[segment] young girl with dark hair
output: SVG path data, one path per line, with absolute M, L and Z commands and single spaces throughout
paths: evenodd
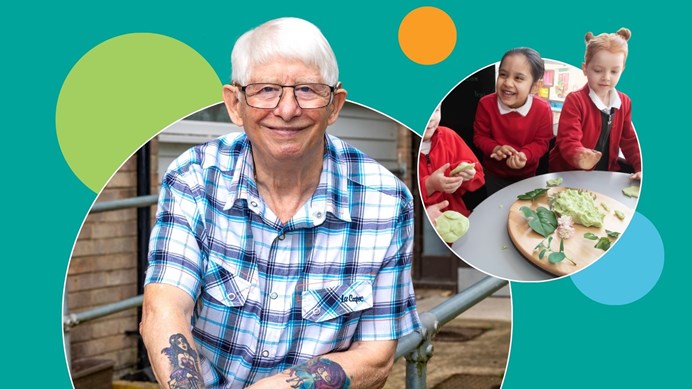
M 486 190 L 489 195 L 512 183 L 535 175 L 541 157 L 547 153 L 553 134 L 552 109 L 547 102 L 530 94 L 544 74 L 544 63 L 539 53 L 534 49 L 523 47 L 506 51 L 500 62 L 495 93 L 485 96 L 479 101 L 474 122 L 474 143 L 483 153 L 482 163 L 485 169 Z

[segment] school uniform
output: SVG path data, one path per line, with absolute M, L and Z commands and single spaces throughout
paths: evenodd
M 445 210 L 454 210 L 468 217 L 470 212 L 461 196 L 468 192 L 472 192 L 483 186 L 485 181 L 483 168 L 473 152 L 458 134 L 450 128 L 439 126 L 431 138 L 429 147 L 423 146 L 419 158 L 419 180 L 423 201 L 426 207 L 448 199 L 449 205 Z M 425 187 L 425 183 L 429 176 L 446 163 L 451 163 L 444 175 L 449 176 L 449 172 L 462 162 L 469 162 L 475 164 L 476 173 L 472 179 L 464 182 L 454 193 L 448 193 L 437 191 L 428 196 Z
M 555 147 L 551 150 L 549 160 L 549 171 L 554 172 L 573 170 L 580 170 L 573 164 L 579 148 L 583 147 L 597 150 L 603 153 L 600 163 L 593 170 L 621 171 L 618 161 L 619 153 L 621 149 L 627 162 L 632 165 L 635 172 L 641 171 L 641 156 L 638 142 L 631 118 L 631 100 L 627 95 L 614 89 L 608 106 L 604 105 L 587 84 L 581 89 L 571 93 L 566 97 L 560 117 Z
M 548 152 L 549 143 L 553 136 L 552 110 L 549 104 L 544 100 L 529 95 L 525 104 L 521 107 L 514 109 L 508 107 L 501 102 L 495 92 L 481 98 L 477 107 L 474 123 L 474 143 L 483 153 L 482 163 L 486 171 L 487 179 L 490 183 L 492 178 L 498 178 L 504 185 L 530 177 L 535 176 L 541 157 Z M 499 161 L 490 157 L 496 146 L 509 145 L 519 152 L 523 152 L 527 159 L 525 166 L 520 169 L 513 169 L 508 166 L 505 159 Z M 489 193 L 496 191 L 490 188 Z

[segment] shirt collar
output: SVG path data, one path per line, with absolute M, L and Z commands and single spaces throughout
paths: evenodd
M 336 147 L 330 135 L 326 135 L 326 140 L 325 155 L 320 182 L 316 191 L 312 198 L 312 201 L 324 201 L 325 211 L 331 213 L 336 217 L 346 222 L 351 222 L 350 211 L 350 205 L 349 182 L 347 174 L 348 169 L 346 160 L 338 157 Z
M 337 158 L 336 151 L 330 137 L 326 135 L 326 144 L 322 170 L 319 183 L 315 191 L 306 204 L 310 209 L 300 208 L 308 212 L 315 225 L 320 224 L 324 221 L 327 212 L 346 222 L 351 222 L 348 194 L 348 181 L 345 173 L 347 169 L 341 164 L 346 163 Z M 256 213 L 261 214 L 265 212 L 265 206 L 259 195 L 255 179 L 255 169 L 249 140 L 245 138 L 242 150 L 231 173 L 233 177 L 229 186 L 229 196 L 224 206 L 224 210 L 230 209 L 239 200 L 246 200 L 249 205 Z
M 503 103 L 501 101 L 498 96 L 497 102 L 500 114 L 504 115 L 511 112 L 516 112 L 525 117 L 529 112 L 531 108 L 532 104 L 533 96 L 529 94 L 525 103 L 525 104 L 518 108 L 511 108 Z
M 242 142 L 241 149 L 232 171 L 229 172 L 232 176 L 228 189 L 229 195 L 224 206 L 224 210 L 231 209 L 237 200 L 245 200 L 249 203 L 254 202 L 257 204 L 262 204 L 259 200 L 259 195 L 254 177 L 255 172 L 250 143 L 245 136 Z
M 428 141 L 421 141 L 420 148 L 420 152 L 427 155 L 430 152 L 431 148 L 431 140 L 426 140 Z
M 589 86 L 589 96 L 599 110 L 609 112 L 611 108 L 619 109 L 621 106 L 621 100 L 615 88 L 612 89 L 610 96 L 610 100 L 608 106 L 604 105 L 603 103 L 593 90 Z

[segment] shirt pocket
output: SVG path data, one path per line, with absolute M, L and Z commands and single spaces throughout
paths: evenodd
M 233 270 L 219 258 L 214 257 L 210 257 L 207 264 L 207 268 L 204 277 L 205 284 L 203 288 L 204 293 L 216 302 L 228 307 L 234 307 L 243 306 L 246 302 L 253 283 L 235 274 Z
M 346 284 L 342 284 L 331 287 L 313 290 L 309 289 L 302 292 L 302 315 L 304 319 L 315 322 L 322 322 L 363 310 L 371 308 L 373 304 L 372 285 L 370 281 L 366 280 L 361 280 Z

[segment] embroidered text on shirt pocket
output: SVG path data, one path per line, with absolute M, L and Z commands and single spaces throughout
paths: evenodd
M 242 306 L 246 302 L 252 283 L 231 272 L 220 259 L 209 256 L 207 267 L 204 277 L 205 284 L 202 289 L 215 300 L 223 305 L 230 307 Z
M 343 284 L 332 287 L 314 290 L 304 290 L 302 293 L 302 315 L 304 319 L 316 322 L 321 322 L 354 312 L 367 309 L 373 307 L 372 285 L 370 281 L 366 280 L 362 280 L 347 284 Z

